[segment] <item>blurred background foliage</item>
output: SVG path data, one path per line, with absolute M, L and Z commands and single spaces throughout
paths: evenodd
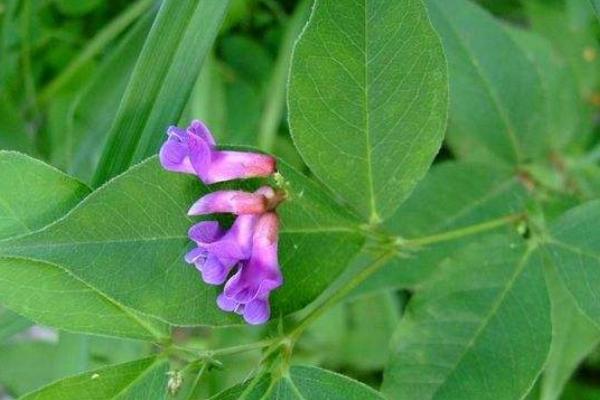
M 153 0 L 0 0 L 0 148 L 17 150 L 42 159 L 89 184 L 127 83 L 160 2 Z M 303 164 L 290 140 L 285 113 L 285 92 L 291 49 L 308 16 L 311 0 L 234 0 L 213 49 L 197 79 L 180 122 L 183 126 L 192 118 L 204 119 L 221 141 L 228 144 L 253 146 L 275 153 L 301 169 Z M 140 358 L 154 350 L 150 345 L 140 342 L 67 333 L 37 326 L 7 310 L 0 309 L 0 398 L 16 397 L 59 378 L 101 366 Z M 387 357 L 387 346 L 410 292 L 378 291 L 364 294 L 334 308 L 312 327 L 299 344 L 294 356 L 299 362 L 315 364 L 339 371 L 376 387 L 380 384 L 383 366 Z M 500 18 L 544 35 L 573 68 L 581 96 L 595 117 L 596 133 L 592 141 L 598 142 L 598 116 L 600 105 L 598 78 L 600 72 L 599 25 L 584 0 L 479 0 L 480 4 Z M 212 367 L 198 396 L 209 396 L 244 379 L 256 368 L 260 355 L 251 352 L 223 358 L 223 364 L 236 366 L 226 369 Z M 175 337 L 201 348 L 214 348 L 254 341 L 260 332 L 238 327 L 214 329 L 195 328 L 176 330 Z M 600 399 L 600 350 L 596 350 L 584 360 L 567 385 L 563 397 L 567 399 Z M 451 152 L 444 147 L 439 159 L 453 158 Z M 600 186 L 597 176 L 589 180 Z

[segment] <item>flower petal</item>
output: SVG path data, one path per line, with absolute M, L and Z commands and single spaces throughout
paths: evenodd
M 232 299 L 227 297 L 224 293 L 221 293 L 217 298 L 217 304 L 220 309 L 224 311 L 231 312 L 232 312 L 238 307 L 239 303 L 238 303 Z
M 206 251 L 201 248 L 197 247 L 187 252 L 184 258 L 187 263 L 192 264 L 196 263 L 200 257 L 204 258 L 206 255 Z
M 264 213 L 267 208 L 267 200 L 265 196 L 258 194 L 232 190 L 219 191 L 208 194 L 204 196 L 194 203 L 188 212 L 188 215 L 202 215 L 216 213 L 251 214 L 257 214 Z
M 274 173 L 276 168 L 276 162 L 274 158 L 264 154 L 248 152 L 226 151 L 214 151 L 212 161 L 205 180 L 202 180 L 208 184 L 238 179 L 242 179 L 256 177 L 267 177 Z
M 195 174 L 195 171 L 188 156 L 189 154 L 187 144 L 179 141 L 179 139 L 170 137 L 162 146 L 159 152 L 159 159 L 162 166 L 167 170 L 175 172 L 180 172 L 184 173 Z
M 217 240 L 223 236 L 224 232 L 220 227 L 218 221 L 203 221 L 194 225 L 189 229 L 188 234 L 189 238 L 199 244 L 211 243 Z
M 244 313 L 243 315 L 246 322 L 253 325 L 257 325 L 265 323 L 270 317 L 270 307 L 269 303 L 267 299 L 256 299 L 244 305 Z
M 224 283 L 229 273 L 234 265 L 232 264 L 223 264 L 219 258 L 211 254 L 209 254 L 203 264 L 199 268 L 202 274 L 202 279 L 208 284 L 215 285 L 219 285 Z
M 216 146 L 215 140 L 212 134 L 206 125 L 202 121 L 198 120 L 193 120 L 189 127 L 187 129 L 187 133 L 189 134 L 198 136 L 212 147 Z

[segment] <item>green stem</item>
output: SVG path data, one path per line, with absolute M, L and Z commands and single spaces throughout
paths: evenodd
M 187 353 L 192 354 L 200 359 L 209 359 L 217 356 L 221 356 L 241 353 L 264 348 L 269 346 L 279 340 L 279 338 L 272 339 L 266 339 L 264 340 L 246 344 L 227 347 L 211 350 L 204 350 L 175 345 L 171 346 L 173 349 L 182 351 Z
M 66 85 L 67 85 L 84 65 L 98 54 L 149 8 L 153 4 L 153 0 L 138 0 L 121 14 L 114 19 L 106 26 L 91 40 L 83 51 L 54 79 L 42 90 L 38 98 L 39 103 L 45 103 L 49 100 Z
M 524 214 L 520 213 L 518 214 L 513 214 L 479 224 L 473 225 L 463 228 L 420 238 L 407 240 L 401 244 L 402 246 L 409 247 L 418 247 L 435 243 L 454 240 L 463 237 L 494 229 L 504 225 L 510 224 L 525 218 Z
M 396 249 L 388 250 L 376 258 L 371 264 L 356 275 L 347 283 L 330 297 L 324 301 L 322 305 L 316 308 L 304 318 L 299 323 L 292 331 L 289 336 L 293 344 L 307 327 L 324 313 L 344 298 L 364 281 L 385 265 L 396 253 Z

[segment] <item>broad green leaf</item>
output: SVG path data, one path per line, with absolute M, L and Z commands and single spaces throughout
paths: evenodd
M 573 138 L 584 123 L 583 119 L 589 118 L 588 106 L 578 92 L 578 85 L 571 67 L 563 58 L 558 55 L 547 40 L 541 36 L 527 31 L 504 26 L 513 37 L 516 43 L 520 46 L 536 68 L 539 74 L 544 95 L 545 114 L 544 119 L 546 121 L 545 134 L 542 138 L 547 149 L 559 150 L 565 147 Z
M 390 364 L 384 373 L 383 392 L 391 399 L 478 399 L 509 400 L 523 398 L 531 388 L 543 367 L 549 351 L 552 334 L 550 305 L 539 251 L 529 248 L 519 237 L 511 238 L 499 236 L 466 247 L 450 261 L 443 264 L 436 275 L 412 298 L 396 333 Z
M 0 239 L 32 232 L 52 222 L 63 215 L 83 199 L 90 191 L 85 185 L 54 168 L 42 162 L 19 153 L 14 152 L 0 151 Z
M 393 261 L 366 281 L 358 290 L 363 291 L 375 290 L 379 288 L 407 288 L 420 284 L 436 270 L 440 262 L 468 243 L 479 240 L 486 230 L 476 234 L 467 234 L 469 229 L 490 225 L 488 231 L 515 230 L 510 224 L 502 224 L 502 219 L 513 217 L 523 212 L 525 208 L 527 193 L 523 185 L 510 169 L 488 164 L 469 162 L 445 162 L 434 166 L 426 177 L 416 188 L 413 194 L 400 208 L 385 225 L 389 232 L 409 240 L 421 238 L 458 230 L 466 234 L 464 237 L 458 236 L 453 240 L 428 245 Z M 500 223 L 495 229 L 491 229 L 496 223 Z
M 66 135 L 62 143 L 55 145 L 62 158 L 67 172 L 78 177 L 86 182 L 90 182 L 97 164 L 113 120 L 117 112 L 119 105 L 132 71 L 152 22 L 155 13 L 151 12 L 139 21 L 123 39 L 95 72 L 89 84 L 84 87 L 70 107 L 67 123 Z
M 462 157 L 496 157 L 510 164 L 519 164 L 543 154 L 546 131 L 544 92 L 538 71 L 522 49 L 493 17 L 469 0 L 427 0 L 432 23 L 440 35 L 448 58 L 450 82 L 450 121 L 448 140 L 453 149 Z
M 600 342 L 600 329 L 591 322 L 578 308 L 569 292 L 561 281 L 555 268 L 549 265 L 546 269 L 546 276 L 551 300 L 552 310 L 553 339 L 549 356 L 542 376 L 539 400 L 559 400 L 563 388 L 579 364 Z
M 47 325 L 73 331 L 127 337 L 148 340 L 160 340 L 168 335 L 167 329 L 157 322 L 152 321 L 117 303 L 105 294 L 70 273 L 59 265 L 28 259 L 2 257 L 0 261 L 0 304 L 34 321 Z
M 193 221 L 186 216 L 188 208 L 207 190 L 197 178 L 163 171 L 155 156 L 110 182 L 90 195 L 64 218 L 38 232 L 12 240 L 0 241 L 0 256 L 15 256 L 41 260 L 45 269 L 57 268 L 69 277 L 88 286 L 92 290 L 105 294 L 120 304 L 175 324 L 188 325 L 221 325 L 239 321 L 237 316 L 220 312 L 215 303 L 216 295 L 223 289 L 204 284 L 196 270 L 184 262 L 183 256 L 191 244 L 186 234 Z M 360 249 L 363 240 L 353 217 L 343 212 L 317 185 L 280 163 L 280 171 L 288 185 L 289 199 L 279 208 L 282 224 L 280 239 L 280 260 L 286 284 L 272 295 L 273 316 L 298 310 L 313 300 L 339 275 L 351 257 Z
M 425 8 L 420 0 L 382 0 L 378 1 L 320 0 L 315 4 L 311 18 L 295 48 L 291 66 L 288 99 L 290 126 L 295 143 L 308 166 L 322 181 L 370 222 L 377 222 L 390 216 L 424 175 L 440 147 L 446 122 L 448 94 L 446 64 L 441 45 L 431 25 Z
M 595 200 L 574 208 L 566 213 L 552 225 L 544 246 L 558 269 L 567 288 L 575 300 L 578 306 L 596 325 L 600 325 L 600 243 L 598 239 L 600 235 L 600 201 Z
M 66 400 L 106 400 L 111 399 L 125 400 L 150 399 L 154 400 L 165 399 L 168 376 L 168 361 L 158 358 L 148 358 L 132 362 L 103 368 L 61 380 L 23 397 L 22 400 L 53 400 L 57 399 Z
M 374 390 L 359 382 L 342 375 L 319 368 L 302 366 L 292 366 L 288 373 L 278 378 L 267 376 L 251 383 L 234 387 L 211 398 L 213 400 L 302 400 L 306 399 L 315 400 L 383 400 L 383 396 Z
M 202 63 L 213 43 L 228 5 L 229 0 L 165 0 L 162 4 L 132 74 L 113 124 L 94 179 L 95 184 L 99 185 L 125 170 L 132 164 L 140 161 L 156 152 L 164 137 L 161 133 L 165 131 L 166 127 L 176 122 L 183 111 L 201 68 Z
M 5 339 L 9 338 L 13 335 L 26 329 L 32 325 L 33 323 L 27 319 L 7 309 L 0 307 L 0 343 L 3 343 Z

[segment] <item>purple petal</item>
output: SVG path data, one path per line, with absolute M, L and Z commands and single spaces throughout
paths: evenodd
M 270 308 L 268 300 L 264 299 L 256 299 L 244 305 L 244 313 L 243 315 L 246 322 L 253 325 L 257 325 L 265 323 L 270 317 Z
M 278 216 L 274 213 L 270 212 L 262 215 L 256 225 L 252 240 L 253 241 L 251 258 L 248 263 L 238 270 L 237 273 L 230 278 L 225 285 L 224 292 L 227 297 L 231 298 L 240 303 L 246 304 L 259 297 L 267 297 L 269 292 L 282 285 L 283 279 L 279 267 L 277 254 Z
M 229 273 L 234 265 L 223 264 L 216 256 L 209 254 L 204 263 L 198 268 L 201 272 L 203 281 L 207 283 L 213 285 L 219 285 L 224 283 Z
M 198 247 L 196 247 L 187 253 L 184 258 L 187 263 L 192 264 L 196 263 L 202 256 L 203 259 L 206 255 L 206 250 Z
M 224 311 L 231 312 L 232 312 L 238 307 L 239 303 L 238 303 L 232 299 L 228 298 L 224 293 L 221 293 L 217 298 L 217 304 L 220 309 Z
M 213 162 L 213 146 L 205 140 L 198 136 L 194 135 L 190 135 L 188 139 L 189 158 L 192 166 L 196 173 L 205 184 L 212 183 L 208 180 Z
M 188 234 L 189 238 L 199 244 L 211 243 L 219 239 L 224 235 L 224 231 L 220 227 L 218 221 L 203 221 L 194 225 L 189 229 Z
M 182 143 L 176 138 L 170 137 L 162 146 L 159 152 L 159 159 L 161 164 L 165 169 L 170 171 L 195 174 L 195 170 L 192 166 L 189 156 L 188 147 L 186 143 Z
M 204 123 L 199 120 L 193 120 L 189 127 L 187 129 L 188 134 L 196 135 L 212 147 L 216 147 L 216 143 L 214 138 L 212 134 L 208 128 Z
M 234 261 L 246 259 L 248 253 L 244 251 L 236 241 L 230 240 L 221 240 L 210 244 L 206 247 L 209 252 L 217 257 L 222 260 L 230 260 Z
M 276 164 L 275 159 L 270 156 L 262 154 L 249 152 L 225 151 L 213 151 L 210 168 L 206 172 L 206 178 L 202 180 L 208 184 L 238 179 L 242 179 L 254 177 L 267 177 L 275 172 Z
M 239 191 L 229 190 L 231 191 L 219 191 L 205 195 L 195 203 L 188 212 L 188 215 L 200 215 L 216 213 L 253 214 L 258 214 L 266 212 L 267 203 L 267 199 L 263 194 L 250 193 Z
M 176 126 L 170 126 L 167 130 L 167 134 L 170 138 L 173 137 L 183 142 L 187 141 L 188 135 L 186 131 L 186 130 L 179 128 Z

